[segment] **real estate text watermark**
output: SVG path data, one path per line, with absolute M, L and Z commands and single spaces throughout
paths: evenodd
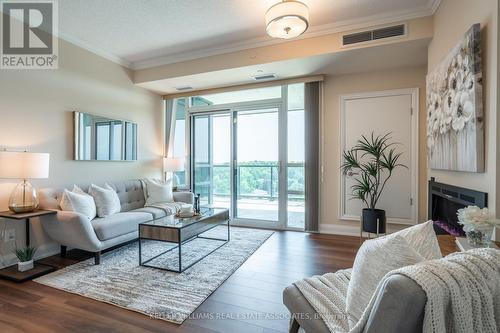
M 42 0 L 20 1 L 4 0 L 0 2 L 0 6 L 2 13 L 0 64 L 0 68 L 5 69 L 58 69 L 58 11 L 57 0 Z

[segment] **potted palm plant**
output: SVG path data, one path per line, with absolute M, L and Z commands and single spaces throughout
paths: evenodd
M 15 249 L 14 252 L 19 261 L 18 264 L 18 270 L 21 272 L 27 271 L 34 268 L 34 263 L 33 259 L 36 251 L 36 248 L 28 246 L 22 249 Z
M 405 165 L 398 163 L 402 153 L 397 151 L 397 143 L 391 141 L 390 133 L 380 136 L 375 136 L 373 132 L 370 137 L 363 136 L 350 150 L 344 150 L 343 155 L 344 160 L 341 169 L 345 175 L 352 176 L 355 182 L 351 187 L 353 199 L 359 199 L 367 206 L 362 211 L 362 230 L 371 233 L 385 233 L 386 215 L 385 210 L 377 209 L 377 204 L 384 190 L 387 183 L 397 168 L 402 167 L 407 168 Z

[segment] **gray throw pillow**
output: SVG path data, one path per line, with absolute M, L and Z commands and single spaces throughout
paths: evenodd
M 346 310 L 350 328 L 354 327 L 359 320 L 373 295 L 379 283 L 386 274 L 391 271 L 410 265 L 426 260 L 412 248 L 404 238 L 398 235 L 389 237 L 383 237 L 365 241 L 357 253 L 353 267 L 347 293 L 346 304 Z

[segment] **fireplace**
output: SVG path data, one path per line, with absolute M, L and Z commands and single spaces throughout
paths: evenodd
M 487 207 L 487 193 L 436 182 L 433 176 L 428 185 L 428 211 L 429 219 L 434 220 L 434 228 L 437 234 L 449 234 L 455 236 L 465 236 L 462 226 L 457 222 L 457 210 L 473 204 L 481 208 Z

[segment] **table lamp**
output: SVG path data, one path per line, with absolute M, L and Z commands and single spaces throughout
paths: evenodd
M 171 172 L 172 174 L 172 187 L 175 191 L 176 190 L 178 185 L 179 185 L 179 179 L 175 172 L 180 171 L 184 171 L 184 163 L 182 158 L 170 158 L 166 157 L 164 158 L 163 159 L 163 169 L 165 173 L 165 180 L 167 179 L 166 176 L 167 172 Z
M 50 154 L 44 153 L 14 152 L 0 151 L 0 178 L 9 179 L 23 179 L 15 188 L 11 194 L 9 200 L 9 209 L 15 213 L 23 213 L 30 212 L 38 208 L 38 201 L 35 188 L 26 179 L 39 179 L 48 178 L 49 174 L 49 160 Z

